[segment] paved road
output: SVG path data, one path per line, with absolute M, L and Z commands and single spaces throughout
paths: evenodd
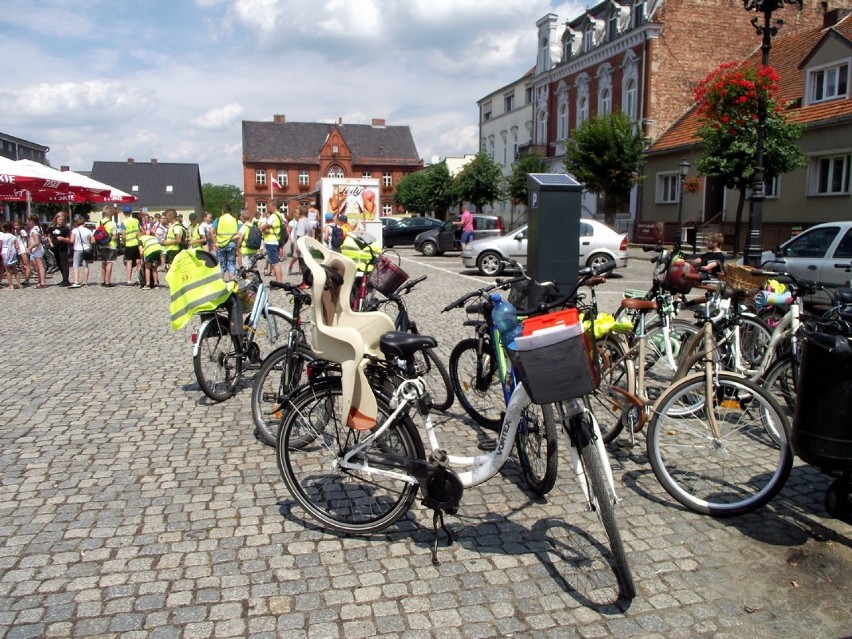
M 557 487 L 544 501 L 526 491 L 514 461 L 488 483 L 465 493 L 460 514 L 448 519 L 458 543 L 440 549 L 440 567 L 430 562 L 431 515 L 419 505 L 395 528 L 367 540 L 322 532 L 292 502 L 278 475 L 273 451 L 253 439 L 247 387 L 225 404 L 209 404 L 195 385 L 189 353 L 189 331 L 171 332 L 167 323 L 167 291 L 97 287 L 69 290 L 51 286 L 47 290 L 2 291 L 5 384 L 0 388 L 2 495 L 0 510 L 0 637 L 121 637 L 150 639 L 176 637 L 606 637 L 842 637 L 852 632 L 849 603 L 852 580 L 852 527 L 826 517 L 821 501 L 830 480 L 809 466 L 797 465 L 781 496 L 761 512 L 728 520 L 714 520 L 684 511 L 670 500 L 653 478 L 642 447 L 612 450 L 614 472 L 621 489 L 621 526 L 640 593 L 630 606 L 615 600 L 614 578 L 595 561 L 600 533 L 582 509 L 564 457 Z M 412 299 L 412 312 L 423 330 L 437 335 L 444 356 L 464 333 L 458 312 L 440 315 L 439 308 L 478 283 L 476 278 L 461 274 L 458 257 L 413 260 L 404 249 L 404 267 L 414 276 L 427 272 L 429 280 Z M 454 406 L 441 420 L 441 433 L 454 443 L 475 450 L 478 435 Z M 637 262 L 603 288 L 602 308 L 614 308 L 619 287 L 642 286 L 648 267 Z

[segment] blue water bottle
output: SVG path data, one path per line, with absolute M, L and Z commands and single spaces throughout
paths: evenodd
M 503 344 L 507 347 L 514 342 L 514 338 L 522 334 L 522 328 L 518 321 L 516 309 L 513 304 L 503 299 L 499 293 L 492 293 L 490 298 L 494 305 L 492 312 L 492 320 L 494 324 L 501 336 Z

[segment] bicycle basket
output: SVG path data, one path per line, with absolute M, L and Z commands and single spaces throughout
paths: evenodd
M 590 331 L 583 331 L 579 324 L 560 329 L 543 331 L 526 337 L 518 337 L 508 350 L 510 359 L 531 400 L 537 404 L 547 404 L 581 397 L 592 393 L 600 383 L 600 372 L 599 363 L 594 353 L 594 342 Z
M 376 262 L 375 266 L 369 274 L 368 281 L 369 285 L 384 295 L 389 296 L 398 290 L 406 281 L 409 277 L 405 271 L 391 260 L 382 254 Z
M 244 308 L 249 309 L 254 305 L 255 298 L 258 290 L 258 286 L 256 282 L 250 279 L 242 279 L 237 282 L 238 286 L 236 292 L 242 303 Z

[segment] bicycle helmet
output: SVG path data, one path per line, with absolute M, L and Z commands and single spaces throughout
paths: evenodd
M 684 260 L 680 260 L 671 264 L 667 270 L 665 276 L 662 286 L 665 290 L 674 293 L 688 294 L 695 282 L 686 278 L 685 275 L 690 274 L 694 274 L 697 272 L 694 266 L 690 263 Z

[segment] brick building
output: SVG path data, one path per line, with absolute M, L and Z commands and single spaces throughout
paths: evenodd
M 391 214 L 393 192 L 400 178 L 423 167 L 408 126 L 387 126 L 384 119 L 373 119 L 371 125 L 332 123 L 287 122 L 284 115 L 275 115 L 272 122 L 242 121 L 244 186 L 246 207 L 265 214 L 271 201 L 276 201 L 285 212 L 295 203 L 316 203 L 316 185 L 321 177 L 371 178 L 380 180 L 382 215 Z
M 547 14 L 538 21 L 538 46 L 535 72 L 532 83 L 535 94 L 532 149 L 550 158 L 554 170 L 562 170 L 565 140 L 576 126 L 589 117 L 619 109 L 627 113 L 646 136 L 654 140 L 691 106 L 694 85 L 722 62 L 746 58 L 760 46 L 760 39 L 750 21 L 755 14 L 745 11 L 741 2 L 730 0 L 607 0 L 588 9 L 580 15 L 561 23 L 557 14 Z M 834 8 L 852 6 L 852 0 L 805 0 L 801 12 L 789 6 L 775 13 L 784 20 L 784 34 L 821 27 L 824 13 Z M 632 195 L 629 210 L 619 215 L 619 226 L 628 231 L 641 212 L 641 182 Z M 595 213 L 598 205 L 593 197 L 588 196 L 583 200 L 587 212 Z

